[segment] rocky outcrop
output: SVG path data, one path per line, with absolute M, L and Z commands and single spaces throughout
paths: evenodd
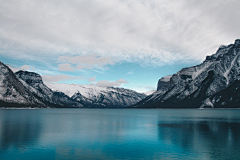
M 166 90 L 171 86 L 171 82 L 170 81 L 172 76 L 168 76 L 164 77 L 161 77 L 163 78 L 159 79 L 157 87 L 157 91 L 162 90 Z

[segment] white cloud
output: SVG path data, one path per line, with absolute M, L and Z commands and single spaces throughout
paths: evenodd
M 42 75 L 42 78 L 44 82 L 60 82 L 70 80 L 74 80 L 78 79 L 82 80 L 85 78 L 82 76 L 76 76 L 62 75 Z
M 27 65 L 24 65 L 20 67 L 20 70 L 27 70 L 34 69 L 34 68 Z
M 116 59 L 115 59 L 112 57 L 106 56 L 104 57 L 93 54 L 89 55 L 85 55 L 75 56 L 61 56 L 58 58 L 58 62 L 60 63 L 62 62 L 66 62 L 77 65 L 76 66 L 76 69 L 80 70 L 82 69 L 86 69 L 101 68 L 107 65 L 111 65 L 115 64 Z M 72 66 L 71 69 L 73 69 Z M 62 63 L 61 65 L 63 65 Z M 68 65 L 70 65 L 69 63 Z
M 131 72 L 127 72 L 127 75 L 130 75 L 134 73 L 133 71 L 129 71 Z
M 114 81 L 102 80 L 97 82 L 95 85 L 98 86 L 109 86 L 107 87 L 119 86 L 123 84 L 123 83 L 127 83 L 129 82 L 123 79 L 118 79 L 120 80 Z
M 89 82 L 93 82 L 96 81 L 96 77 L 95 76 L 93 77 L 88 79 Z
M 221 44 L 225 44 L 232 43 L 236 38 L 240 38 L 240 22 L 239 18 L 240 12 L 239 7 L 240 1 L 234 0 L 212 0 L 211 3 L 207 0 L 180 0 L 141 0 L 133 0 L 129 1 L 115 0 L 108 1 L 102 0 L 94 1 L 80 0 L 71 0 L 67 1 L 61 0 L 44 1 L 36 0 L 27 0 L 15 1 L 9 0 L 0 2 L 0 55 L 18 56 L 21 58 L 36 59 L 41 56 L 51 58 L 67 55 L 77 59 L 81 55 L 96 54 L 103 58 L 90 59 L 90 64 L 75 62 L 71 57 L 67 63 L 71 63 L 76 64 L 77 69 L 102 67 L 108 64 L 114 64 L 119 61 L 138 62 L 144 65 L 150 65 L 157 66 L 179 62 L 185 62 L 193 59 L 202 61 L 206 55 L 214 53 Z M 97 59 L 103 62 L 98 64 Z M 117 59 L 113 61 L 109 57 Z
M 26 70 L 24 71 L 29 70 L 34 70 L 35 68 L 31 66 L 27 65 L 24 65 L 19 68 L 16 68 L 9 65 L 6 65 L 14 72 L 16 72 L 20 70 Z
M 72 64 L 64 63 L 66 64 L 62 64 L 58 65 L 59 71 L 74 71 L 74 68 L 70 65 Z
M 102 81 L 98 81 L 96 84 L 96 86 L 106 86 L 110 87 L 115 86 L 120 86 L 121 84 L 114 81 L 115 82 L 111 82 L 107 80 L 101 80 Z
M 120 79 L 115 82 L 120 83 L 127 83 L 129 82 L 123 79 Z

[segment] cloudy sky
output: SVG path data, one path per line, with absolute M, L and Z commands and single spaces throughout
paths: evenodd
M 0 0 L 0 61 L 11 66 L 13 70 L 22 69 L 36 72 L 42 75 L 45 82 L 60 83 L 90 84 L 104 86 L 114 86 L 127 88 L 136 90 L 141 92 L 156 89 L 156 85 L 159 78 L 175 73 L 184 67 L 187 67 L 201 63 L 207 55 L 215 53 L 219 46 L 233 43 L 235 39 L 240 38 L 240 0 L 234 0 L 117 0 L 15 0 Z

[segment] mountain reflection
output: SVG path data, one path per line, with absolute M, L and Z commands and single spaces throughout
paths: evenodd
M 40 110 L 0 110 L 0 159 L 40 159 L 78 159 L 239 159 L 240 155 L 240 119 L 239 117 L 240 111 L 224 110 L 138 110 L 86 109 L 42 109 Z
M 8 147 L 22 149 L 30 146 L 38 140 L 40 136 L 41 125 L 40 124 L 39 119 L 35 119 L 29 114 L 24 113 L 26 112 L 18 113 L 22 111 L 9 111 L 7 110 L 3 112 L 5 113 L 0 115 L 0 150 L 10 148 Z
M 164 142 L 174 144 L 187 151 L 193 151 L 196 153 L 203 153 L 212 159 L 238 159 L 240 155 L 240 126 L 240 122 L 226 122 L 215 120 L 211 120 L 207 121 L 188 122 L 184 121 L 177 123 L 160 123 L 158 126 L 158 131 L 159 139 Z

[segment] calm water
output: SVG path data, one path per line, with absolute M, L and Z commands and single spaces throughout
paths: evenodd
M 240 159 L 240 110 L 221 110 L 175 109 L 53 109 L 21 110 L 9 109 L 7 110 L 0 110 L 0 159 L 40 159 L 38 160 L 47 159 L 205 159 Z

